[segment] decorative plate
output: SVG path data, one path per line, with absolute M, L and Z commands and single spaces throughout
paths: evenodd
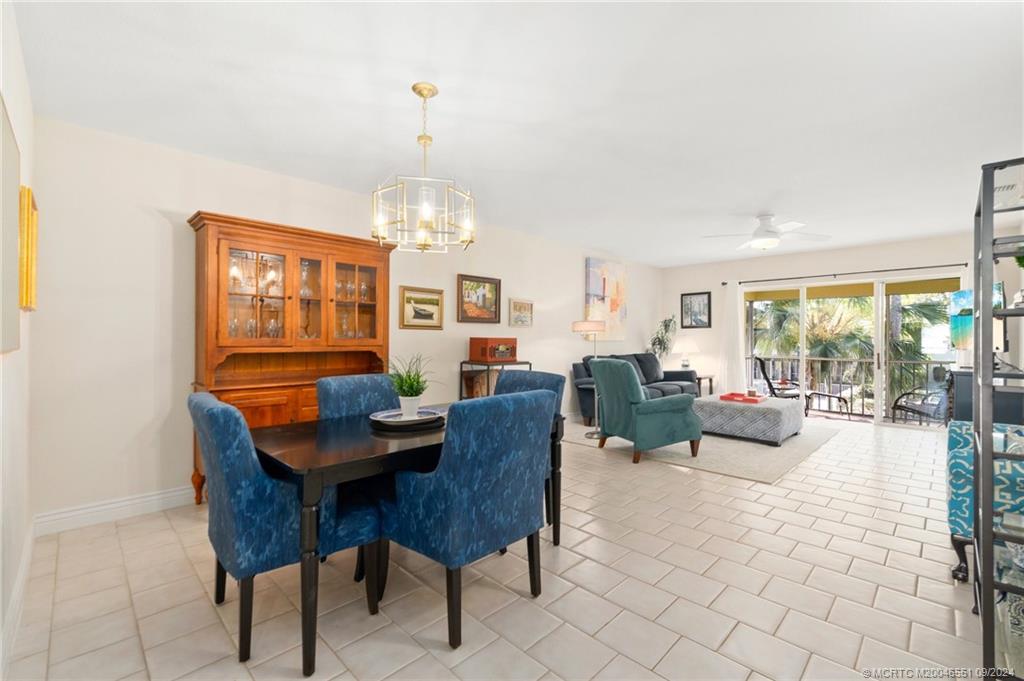
M 402 417 L 402 413 L 400 409 L 387 410 L 373 413 L 369 417 L 372 422 L 394 426 L 402 426 L 419 424 L 429 422 L 444 416 L 444 412 L 436 409 L 420 407 L 416 417 L 407 419 Z

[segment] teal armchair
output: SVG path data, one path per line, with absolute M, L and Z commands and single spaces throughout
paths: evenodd
M 642 452 L 675 443 L 689 441 L 692 456 L 697 456 L 701 437 L 701 421 L 692 408 L 694 396 L 690 394 L 680 394 L 649 399 L 632 364 L 616 359 L 595 359 L 589 362 L 600 398 L 600 447 L 604 446 L 608 437 L 615 436 L 634 442 L 633 463 L 639 463 Z

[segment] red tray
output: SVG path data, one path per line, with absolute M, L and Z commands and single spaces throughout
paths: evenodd
M 742 393 L 727 393 L 719 395 L 719 399 L 723 401 L 729 401 L 752 404 L 758 404 L 763 402 L 768 398 L 765 396 L 752 397 Z

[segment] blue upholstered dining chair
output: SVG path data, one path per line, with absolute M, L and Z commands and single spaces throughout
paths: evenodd
M 373 374 L 350 375 L 320 378 L 316 383 L 318 403 L 318 419 L 326 419 L 367 415 L 380 411 L 400 408 L 399 398 L 389 374 Z M 379 554 L 378 560 L 382 562 L 379 588 L 382 594 L 386 583 L 386 565 L 389 558 L 389 547 L 386 541 L 378 543 Z M 361 545 L 358 550 L 354 574 L 354 581 L 361 581 L 365 575 L 365 550 Z M 390 487 L 390 474 L 386 480 L 376 478 L 368 481 L 361 481 L 364 487 L 370 487 L 377 495 L 388 493 L 381 486 Z
M 441 563 L 446 569 L 449 644 L 456 649 L 461 643 L 461 567 L 526 537 L 527 543 L 531 592 L 535 597 L 541 593 L 539 544 L 539 530 L 543 525 L 542 484 L 549 461 L 550 432 L 555 410 L 555 396 L 547 390 L 494 396 L 457 402 L 449 408 L 443 448 L 437 468 L 432 473 L 398 472 L 395 476 L 395 499 L 380 499 L 382 536 Z
M 566 379 L 561 375 L 538 371 L 511 371 L 505 370 L 500 373 L 496 382 L 494 394 L 506 394 L 536 390 L 550 390 L 556 395 L 555 410 L 556 419 L 561 416 L 561 407 Z M 555 461 L 555 456 L 560 457 L 560 445 L 561 424 L 555 422 L 552 433 L 551 466 L 547 469 L 544 485 L 546 518 L 548 524 L 553 526 L 552 538 L 555 545 L 560 544 L 560 524 L 561 478 L 560 472 L 555 468 L 561 464 Z
M 360 415 L 367 415 L 380 411 L 399 408 L 400 404 L 398 395 L 388 374 L 364 374 L 321 378 L 316 382 L 319 415 L 319 419 L 326 419 Z
M 250 658 L 254 575 L 300 562 L 300 503 L 297 484 L 271 477 L 260 465 L 247 424 L 239 410 L 208 393 L 201 392 L 189 395 L 188 406 L 198 438 L 207 479 L 209 507 L 208 535 L 216 555 L 215 601 L 218 605 L 224 602 L 227 573 L 238 581 L 240 596 L 239 623 L 239 662 Z M 380 527 L 377 509 L 369 498 L 344 500 L 339 507 L 335 488 L 325 488 L 319 516 L 319 554 L 323 556 L 354 546 L 372 545 L 375 556 Z M 367 579 L 367 602 L 371 614 L 376 613 L 380 591 L 375 579 Z

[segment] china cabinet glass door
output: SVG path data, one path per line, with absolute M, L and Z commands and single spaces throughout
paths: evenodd
M 321 257 L 298 255 L 298 325 L 296 333 L 297 344 L 321 345 L 324 338 L 324 319 L 326 308 L 324 304 L 324 261 Z
M 370 266 L 348 263 L 332 259 L 331 335 L 331 344 L 357 344 L 375 341 L 380 337 L 378 310 L 377 312 L 378 268 Z
M 261 345 L 286 343 L 289 336 L 286 297 L 288 293 L 288 257 L 283 253 L 266 252 L 234 244 L 227 244 L 225 249 L 222 285 L 221 337 L 225 345 Z

